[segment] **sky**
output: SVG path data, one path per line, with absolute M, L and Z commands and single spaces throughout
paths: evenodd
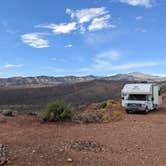
M 63 0 L 59 1 L 53 0 L 0 0 L 0 77 L 31 76 L 47 75 L 48 76 L 66 76 L 73 75 L 77 76 L 90 75 L 102 76 L 111 75 L 119 73 L 141 72 L 158 75 L 166 75 L 166 9 L 166 0 L 76 0 Z

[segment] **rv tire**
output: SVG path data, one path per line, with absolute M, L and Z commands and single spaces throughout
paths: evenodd
M 146 115 L 149 111 L 149 109 L 147 107 L 144 112 Z

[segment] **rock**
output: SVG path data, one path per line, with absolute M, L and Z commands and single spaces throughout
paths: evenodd
M 50 115 L 49 122 L 54 122 L 55 120 L 55 116 L 54 112 L 51 112 Z
M 13 111 L 12 115 L 15 116 L 16 116 L 20 113 L 17 111 Z
M 13 112 L 10 110 L 3 110 L 2 113 L 4 116 L 13 116 Z
M 69 159 L 68 157 L 67 162 L 73 162 L 73 161 L 70 157 Z
M 87 141 L 79 140 L 75 140 L 77 141 L 73 141 L 68 147 L 71 149 L 82 151 L 86 151 L 97 152 L 112 152 L 112 148 L 102 145 L 93 141 Z
M 37 113 L 35 112 L 28 112 L 28 115 L 33 116 L 37 116 Z
M 7 164 L 7 160 L 4 156 L 3 158 L 0 158 L 0 166 L 3 166 Z
M 40 115 L 38 112 L 37 117 L 38 119 L 41 124 L 47 122 L 47 119 L 43 117 L 43 116 L 40 112 Z

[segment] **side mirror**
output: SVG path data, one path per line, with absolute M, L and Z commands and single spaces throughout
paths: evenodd
M 152 96 L 152 101 L 154 101 L 154 98 Z
M 120 98 L 123 100 L 124 100 L 124 97 Z

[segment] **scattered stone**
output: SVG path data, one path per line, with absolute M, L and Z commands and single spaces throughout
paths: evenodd
M 73 161 L 70 157 L 69 159 L 68 157 L 67 162 L 73 162 Z
M 36 151 L 37 150 L 33 150 L 32 153 L 35 153 Z
M 42 155 L 40 155 L 40 158 L 44 158 L 44 156 Z
M 9 117 L 13 116 L 13 112 L 10 110 L 3 110 L 2 113 L 2 115 L 7 116 L 11 116 Z
M 14 116 L 16 116 L 20 113 L 17 111 L 13 111 L 12 114 Z
M 7 159 L 5 157 L 1 157 L 3 158 L 0 158 L 0 166 L 3 166 L 7 164 Z
M 38 113 L 37 116 L 38 119 L 41 124 L 45 123 L 47 121 L 46 118 L 45 119 L 41 113 Z
M 135 145 L 138 150 L 141 149 L 138 145 Z
M 94 141 L 85 141 L 75 140 L 77 141 L 73 141 L 69 146 L 68 144 L 68 148 L 81 151 L 85 151 L 98 152 L 112 152 L 112 149 L 109 147 L 99 144 Z
M 28 115 L 33 116 L 37 116 L 37 113 L 35 112 L 28 112 Z
M 0 166 L 2 166 L 6 165 L 8 161 L 7 158 L 8 151 L 7 147 L 2 144 L 0 144 Z

